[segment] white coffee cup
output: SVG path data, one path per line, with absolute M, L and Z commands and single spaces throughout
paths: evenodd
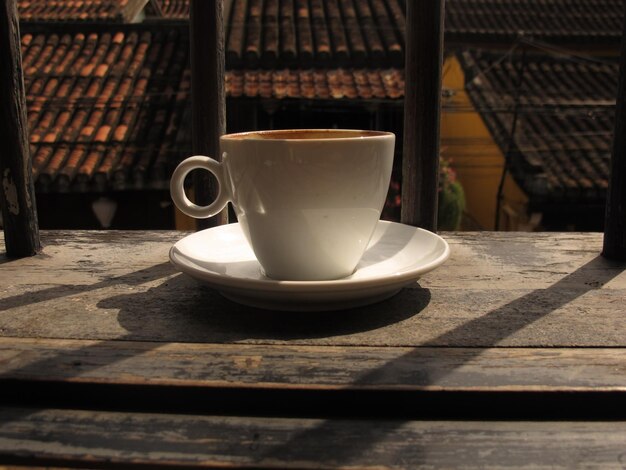
M 395 137 L 392 133 L 375 131 L 310 129 L 297 130 L 258 131 L 225 135 L 220 138 L 222 162 L 203 156 L 193 156 L 183 161 L 175 170 L 170 183 L 171 198 L 182 212 L 195 218 L 207 218 L 218 213 L 231 201 L 243 232 L 251 246 L 266 276 L 273 279 L 306 281 L 339 279 L 353 273 L 367 246 L 379 219 L 388 192 L 393 162 Z M 186 174 L 198 168 L 208 170 L 217 178 L 219 190 L 215 201 L 207 206 L 197 206 L 186 197 L 183 185 Z

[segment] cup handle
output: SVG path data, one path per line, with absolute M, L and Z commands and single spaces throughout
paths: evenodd
M 172 199 L 179 210 L 190 217 L 199 218 L 207 218 L 218 214 L 226 205 L 229 201 L 228 191 L 226 191 L 222 164 L 212 158 L 204 156 L 192 156 L 183 161 L 178 165 L 173 174 L 170 183 L 170 191 Z M 199 206 L 189 200 L 186 195 L 184 189 L 184 180 L 188 173 L 195 169 L 205 169 L 212 173 L 216 178 L 218 182 L 218 193 L 216 199 L 210 204 L 206 206 Z

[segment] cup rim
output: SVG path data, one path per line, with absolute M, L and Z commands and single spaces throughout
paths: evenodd
M 306 129 L 277 129 L 269 130 L 249 131 L 222 135 L 220 139 L 229 141 L 238 140 L 246 136 L 245 141 L 286 142 L 314 142 L 337 141 L 346 141 L 375 139 L 383 137 L 395 137 L 394 133 L 385 131 L 354 129 L 336 129 L 308 128 Z M 338 133 L 345 135 L 335 137 L 304 138 L 304 139 L 295 137 L 275 138 L 269 139 L 262 137 L 263 135 L 299 133 L 308 133 L 306 132 L 317 133 L 321 132 Z M 344 134 L 358 134 L 360 135 L 348 136 Z

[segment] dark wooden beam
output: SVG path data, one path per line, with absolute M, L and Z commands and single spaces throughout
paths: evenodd
M 39 234 L 29 146 L 24 83 L 23 78 L 21 52 L 21 43 L 16 0 L 5 0 L 0 5 L 0 85 L 0 142 L 2 146 L 0 153 L 0 199 L 5 237 L 6 252 L 8 257 L 21 257 L 34 255 L 41 249 Z
M 624 21 L 624 27 L 622 39 L 620 66 L 620 75 L 617 99 L 615 121 L 614 136 L 610 169 L 609 186 L 607 194 L 603 249 L 602 253 L 607 259 L 626 260 L 626 21 Z
M 223 0 L 191 0 L 190 9 L 191 86 L 192 104 L 192 150 L 195 155 L 206 155 L 218 160 L 222 158 L 219 149 L 219 137 L 226 132 L 224 74 L 224 39 Z M 195 202 L 200 205 L 206 205 L 215 199 L 218 190 L 217 183 L 207 172 L 196 171 L 194 175 Z M 197 225 L 198 230 L 227 223 L 229 214 L 225 210 L 216 216 L 209 219 L 199 219 Z
M 444 0 L 431 0 L 424 2 L 406 1 L 406 35 L 404 125 L 402 197 L 401 219 L 403 223 L 421 227 L 432 231 L 436 230 L 438 187 L 440 116 L 441 104 L 441 80 L 442 76 Z

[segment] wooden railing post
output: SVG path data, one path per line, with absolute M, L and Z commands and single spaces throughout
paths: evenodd
M 40 244 L 28 136 L 25 95 L 20 44 L 21 46 L 16 0 L 3 0 L 0 5 L 0 143 L 0 199 L 5 237 L 6 253 L 8 257 L 19 257 L 35 255 L 40 249 Z
M 609 185 L 607 195 L 604 233 L 603 256 L 611 259 L 626 260 L 626 19 L 623 26 L 620 66 L 620 74 L 616 108 L 613 147 L 610 168 Z
M 442 64 L 443 59 L 444 7 L 445 0 L 410 1 L 406 1 L 406 39 L 403 158 L 402 173 L 402 196 L 401 219 L 403 223 L 421 227 L 432 231 L 436 230 L 438 190 L 439 152 Z
M 224 44 L 223 0 L 190 0 L 190 40 L 191 74 L 192 124 L 192 150 L 194 155 L 206 155 L 218 160 L 222 158 L 219 152 L 219 138 L 226 130 L 224 74 L 225 49 Z M 217 183 L 206 171 L 194 171 L 195 200 L 197 204 L 206 205 L 214 199 L 217 193 Z M 228 213 L 226 209 L 215 217 L 208 219 L 199 219 L 197 225 L 198 229 L 224 224 L 228 222 Z

